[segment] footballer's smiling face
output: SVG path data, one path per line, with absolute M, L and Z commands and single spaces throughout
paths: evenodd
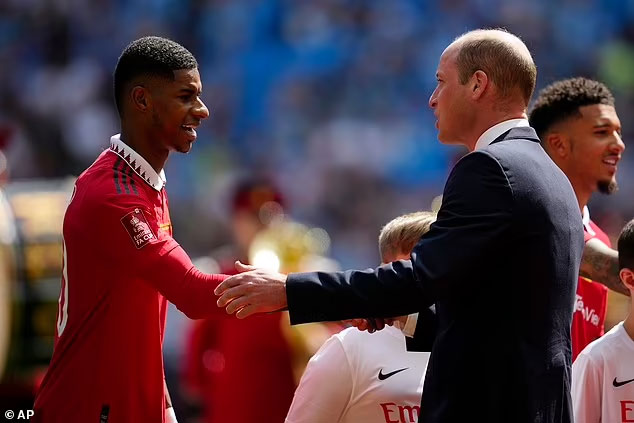
M 580 116 L 571 117 L 565 125 L 570 141 L 569 169 L 573 174 L 568 176 L 579 186 L 577 187 L 591 192 L 598 191 L 609 194 L 617 190 L 616 176 L 617 165 L 625 148 L 621 135 L 621 123 L 613 106 L 602 104 L 585 105 L 579 108 Z
M 190 151 L 191 147 L 197 136 L 196 129 L 203 119 L 209 117 L 209 111 L 201 99 L 202 85 L 198 69 L 174 70 L 174 80 L 162 78 L 153 78 L 151 85 L 152 108 L 151 112 L 152 126 L 152 131 L 156 141 L 160 143 L 159 148 L 186 153 Z

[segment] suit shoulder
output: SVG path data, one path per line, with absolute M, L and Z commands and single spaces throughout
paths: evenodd
M 507 175 L 507 167 L 505 167 L 497 156 L 486 150 L 477 150 L 466 155 L 458 161 L 452 170 L 448 178 L 448 184 L 455 184 L 456 182 L 461 186 L 468 189 L 474 186 L 480 186 L 484 183 L 491 183 L 499 185 L 509 186 Z
M 491 144 L 480 151 L 487 153 L 492 157 L 505 164 L 522 165 L 530 166 L 530 161 L 536 161 L 555 165 L 545 151 L 539 142 L 530 139 L 516 138 L 512 138 Z
M 499 172 L 504 173 L 504 168 L 501 162 L 501 157 L 491 150 L 487 149 L 481 149 L 468 153 L 459 160 L 454 167 L 454 169 L 459 171 L 467 169 L 471 171 L 482 172 Z

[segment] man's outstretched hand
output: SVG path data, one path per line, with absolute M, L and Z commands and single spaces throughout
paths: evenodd
M 283 310 L 287 307 L 286 288 L 286 275 L 257 268 L 253 266 L 245 265 L 238 261 L 235 268 L 242 273 L 229 277 L 217 286 L 214 292 L 220 297 L 217 301 L 218 307 L 225 307 L 228 314 L 234 314 L 241 319 L 256 313 L 263 313 Z

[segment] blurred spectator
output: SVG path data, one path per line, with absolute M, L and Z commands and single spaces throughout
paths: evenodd
M 257 422 L 264 423 L 278 423 L 283 421 L 291 402 L 295 386 L 292 364 L 292 351 L 283 329 L 283 325 L 288 326 L 288 316 L 284 313 L 274 313 L 259 319 L 238 320 L 232 317 L 192 321 L 185 364 L 184 389 L 190 399 L 199 401 L 204 411 L 205 421 L 209 423 L 222 423 L 226 422 L 243 423 Z M 216 251 L 213 255 L 221 271 L 227 274 L 235 274 L 234 260 L 249 263 L 249 249 L 256 235 L 268 227 L 272 220 L 281 216 L 283 199 L 276 187 L 266 181 L 250 180 L 239 184 L 231 200 L 231 222 L 234 238 L 233 244 Z

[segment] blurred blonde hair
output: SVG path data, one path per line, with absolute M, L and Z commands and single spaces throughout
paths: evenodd
M 390 221 L 381 229 L 379 237 L 379 251 L 383 262 L 386 262 L 392 257 L 403 254 L 409 254 L 413 248 L 424 234 L 430 230 L 430 226 L 436 219 L 436 213 L 429 211 L 419 211 L 400 216 Z

